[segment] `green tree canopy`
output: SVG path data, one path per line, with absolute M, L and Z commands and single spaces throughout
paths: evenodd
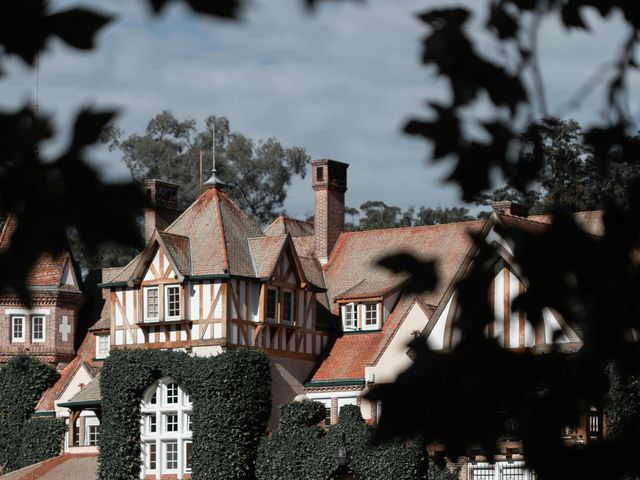
M 303 147 L 285 147 L 275 138 L 255 140 L 230 129 L 229 120 L 224 117 L 209 116 L 205 121 L 205 129 L 199 130 L 195 119 L 189 118 L 182 120 L 175 117 L 171 111 L 165 110 L 150 120 L 143 134 L 127 134 L 117 126 L 112 126 L 103 138 L 112 150 L 117 149 L 122 153 L 122 158 L 136 180 L 155 178 L 176 183 L 180 186 L 179 201 L 181 207 L 187 207 L 200 192 L 200 157 L 204 160 L 204 182 L 211 175 L 213 128 L 215 124 L 215 152 L 217 176 L 228 185 L 228 192 L 238 206 L 262 224 L 271 221 L 282 208 L 287 194 L 287 189 L 295 176 L 305 177 L 310 158 Z
M 607 153 L 607 168 L 602 168 L 603 162 L 594 154 L 594 149 L 585 142 L 583 129 L 577 121 L 546 118 L 540 122 L 540 127 L 537 132 L 541 135 L 538 143 L 541 153 L 542 164 L 533 187 L 523 192 L 509 185 L 501 187 L 488 194 L 481 194 L 476 203 L 488 205 L 493 201 L 510 200 L 530 207 L 532 214 L 548 213 L 558 207 L 566 211 L 571 212 L 601 209 L 609 203 L 622 207 L 627 206 L 627 191 L 632 181 L 640 176 L 640 168 L 637 163 L 624 160 L 618 147 Z M 640 138 L 629 136 L 628 141 L 632 149 L 640 147 Z M 529 134 L 524 138 L 532 148 L 537 139 Z

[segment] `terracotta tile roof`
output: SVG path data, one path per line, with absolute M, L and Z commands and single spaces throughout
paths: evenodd
M 603 236 L 604 232 L 603 216 L 604 212 L 603 210 L 592 211 L 578 212 L 573 215 L 576 222 L 585 232 L 592 235 Z
M 255 268 L 255 276 L 262 278 L 270 277 L 274 269 L 287 240 L 287 234 L 282 235 L 253 238 L 248 239 L 249 249 L 252 255 Z
M 529 218 L 500 214 L 499 217 L 507 228 L 534 234 L 545 232 L 549 227 L 550 221 L 543 222 Z
M 123 267 L 113 268 L 114 272 L 113 277 L 109 280 L 104 279 L 104 283 L 115 283 L 126 282 L 130 279 L 134 272 L 138 262 L 140 255 L 139 255 L 132 259 L 129 263 Z
M 110 306 L 111 302 L 102 300 L 103 304 L 102 306 L 100 315 L 98 319 L 89 329 L 90 332 L 94 331 L 105 330 L 110 330 L 110 321 L 111 315 Z
M 318 287 L 322 288 L 326 288 L 324 277 L 321 266 L 319 262 L 316 258 L 308 257 L 299 257 L 300 262 L 307 281 Z
M 420 300 L 416 295 L 403 295 L 399 300 L 396 306 L 384 323 L 381 331 L 370 333 L 365 332 L 345 334 L 337 339 L 329 352 L 313 375 L 310 381 L 344 380 L 351 379 L 363 379 L 365 374 L 364 367 L 375 362 L 393 336 L 413 305 Z
M 307 236 L 305 237 L 294 237 L 293 240 L 296 250 L 299 256 L 304 257 L 315 257 L 315 236 Z
M 68 250 L 55 256 L 46 253 L 42 254 L 33 266 L 27 277 L 27 286 L 38 286 L 59 287 L 62 276 L 67 260 L 72 261 Z M 11 240 L 17 228 L 17 218 L 13 215 L 8 215 L 0 233 L 0 252 L 5 252 L 11 247 Z
M 192 270 L 192 275 L 228 274 L 244 276 L 254 276 L 251 254 L 249 250 L 248 239 L 254 237 L 262 237 L 263 234 L 259 227 L 228 198 L 225 193 L 215 188 L 209 188 L 186 210 L 164 232 L 191 238 Z
M 69 399 L 66 403 L 97 401 L 101 401 L 100 380 L 100 373 L 98 372 L 94 378 L 81 390 L 75 395 Z
M 408 280 L 408 275 L 404 275 L 397 275 L 387 280 L 375 279 L 376 280 L 364 279 L 355 285 L 347 290 L 335 296 L 334 300 L 358 299 L 374 297 L 380 297 L 398 288 Z
M 226 274 L 250 277 L 255 276 L 248 239 L 265 236 L 257 225 L 231 201 L 225 193 L 215 188 L 209 188 L 169 226 L 164 231 L 159 233 L 178 269 L 185 275 L 222 275 Z M 142 258 L 142 254 L 136 257 L 110 281 L 114 283 L 129 281 Z
M 189 275 L 191 270 L 190 265 L 191 261 L 190 254 L 190 241 L 188 237 L 171 234 L 167 232 L 158 232 L 163 241 L 167 249 L 167 254 L 170 255 L 181 275 Z
M 330 257 L 325 273 L 329 296 L 335 314 L 338 310 L 333 301 L 339 297 L 343 297 L 345 292 L 355 289 L 359 295 L 379 295 L 381 291 L 406 280 L 405 274 L 394 275 L 384 268 L 377 266 L 376 262 L 386 256 L 402 252 L 407 252 L 424 261 L 435 260 L 439 281 L 434 291 L 425 293 L 422 298 L 427 304 L 437 305 L 468 253 L 472 244 L 469 234 L 480 232 L 485 224 L 484 220 L 448 224 L 342 233 Z
M 285 216 L 280 216 L 265 228 L 264 232 L 266 236 L 281 235 L 288 233 L 294 238 L 314 235 L 314 223 L 296 219 Z
M 604 236 L 604 229 L 603 218 L 604 210 L 595 210 L 591 211 L 577 212 L 573 214 L 574 219 L 579 227 L 587 233 L 598 236 Z M 535 221 L 543 223 L 552 223 L 552 215 L 532 215 L 527 217 L 527 220 Z

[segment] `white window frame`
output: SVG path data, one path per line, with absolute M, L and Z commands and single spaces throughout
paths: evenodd
M 145 456 L 144 461 L 144 466 L 147 473 L 155 473 L 157 470 L 159 457 L 158 454 L 157 443 L 157 441 L 145 442 L 143 450 Z M 155 458 L 154 460 L 155 464 L 152 468 L 150 464 L 151 460 L 151 446 L 153 446 L 155 450 L 154 454 Z
M 158 433 L 157 416 L 154 414 L 145 414 L 145 432 L 148 434 L 154 434 Z
M 288 324 L 293 324 L 295 317 L 295 291 L 288 289 L 283 289 L 282 306 L 282 322 Z M 290 313 L 290 317 L 287 321 L 284 316 L 286 311 L 285 306 L 287 304 L 286 299 L 286 294 L 290 294 L 291 298 L 290 309 L 289 308 Z
M 265 307 L 265 318 L 268 320 L 275 321 L 278 319 L 279 301 L 278 289 L 275 287 L 267 287 L 266 297 L 265 302 L 266 302 Z M 274 292 L 275 298 L 275 305 L 273 318 L 269 316 L 269 296 L 270 292 Z
M 361 304 L 362 309 L 361 324 L 361 330 L 380 330 L 380 305 L 379 301 L 374 303 L 365 303 Z M 367 308 L 372 306 L 375 307 L 375 323 L 368 324 L 369 319 L 367 317 Z
M 177 412 L 167 412 L 163 413 L 164 421 L 164 433 L 171 434 L 180 432 L 180 414 Z M 175 419 L 175 422 L 170 423 L 170 419 Z M 171 424 L 174 429 L 169 429 L 169 424 Z
M 192 468 L 188 466 L 187 459 L 188 458 L 187 453 L 187 448 L 190 444 L 192 449 L 193 449 L 193 442 L 190 440 L 183 442 L 183 460 L 184 470 L 187 474 L 192 472 Z M 192 455 L 193 454 L 193 450 L 192 451 Z
M 161 441 L 162 449 L 162 465 L 163 473 L 177 473 L 180 469 L 180 463 L 181 458 L 180 451 L 180 446 L 181 442 L 176 439 L 170 439 Z M 175 462 L 176 466 L 173 468 L 167 467 L 168 457 L 168 446 L 171 444 L 175 444 Z
M 169 285 L 165 285 L 164 292 L 165 320 L 179 320 L 181 316 L 181 301 L 180 284 L 171 284 Z M 171 304 L 170 300 L 169 289 L 176 289 L 177 293 L 178 313 L 175 315 L 170 315 L 169 313 Z
M 43 315 L 33 315 L 31 318 L 31 341 L 34 343 L 44 343 L 46 339 L 46 317 Z M 36 319 L 42 319 L 42 338 L 36 338 L 35 335 L 36 331 L 35 327 L 35 323 Z
M 110 344 L 110 334 L 96 334 L 96 359 L 103 359 L 109 356 Z M 102 344 L 106 339 L 106 350 L 104 349 L 104 345 Z
M 85 446 L 99 446 L 100 430 L 100 424 L 94 424 L 92 425 L 85 425 L 86 433 L 85 432 L 86 439 Z M 92 433 L 92 429 L 96 429 Z
M 192 442 L 192 434 L 187 429 L 188 423 L 187 416 L 192 414 L 192 406 L 188 395 L 174 379 L 164 378 L 147 389 L 141 403 L 140 441 L 143 447 L 141 451 L 142 468 L 141 477 L 148 475 L 161 476 L 165 474 L 175 475 L 179 478 L 183 478 L 185 474 L 191 474 L 190 470 L 186 468 L 186 444 Z M 177 469 L 167 469 L 167 444 L 174 441 L 177 446 Z M 166 432 L 167 415 L 176 415 L 178 422 L 178 431 Z M 167 403 L 168 386 L 175 383 L 177 387 L 177 403 Z M 156 453 L 156 462 L 155 469 L 151 469 L 149 464 L 151 444 L 155 445 Z M 155 418 L 156 432 L 151 432 L 149 426 L 151 417 Z M 156 403 L 152 405 L 151 400 L 155 394 Z
M 358 305 L 355 303 L 347 303 L 342 306 L 343 331 L 356 331 L 358 328 Z M 350 325 L 349 326 L 348 321 L 350 321 L 354 324 Z
M 325 425 L 328 426 L 333 424 L 332 419 L 331 410 L 332 412 L 332 402 L 331 398 L 316 398 L 312 400 L 323 404 L 327 413 L 325 420 Z
M 160 294 L 159 296 L 160 291 L 158 286 L 143 287 L 143 314 L 145 322 L 155 322 L 160 320 Z M 148 292 L 154 289 L 157 293 L 157 302 L 158 300 L 157 309 L 157 316 L 153 317 L 149 316 L 148 309 Z
M 13 315 L 10 317 L 11 325 L 11 343 L 25 343 L 26 317 L 23 315 Z M 20 319 L 20 334 L 18 337 L 16 334 L 16 322 Z

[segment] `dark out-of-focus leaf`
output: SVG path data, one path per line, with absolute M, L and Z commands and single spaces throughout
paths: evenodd
M 576 2 L 572 0 L 570 0 L 562 6 L 561 11 L 562 21 L 564 25 L 568 28 L 576 28 L 581 29 L 588 30 L 588 26 L 586 25 Z
M 436 111 L 437 115 L 436 119 L 429 121 L 411 120 L 405 125 L 404 130 L 407 134 L 420 135 L 432 141 L 434 145 L 433 159 L 437 160 L 457 151 L 459 142 L 461 137 L 461 130 L 460 121 L 453 110 L 432 102 L 429 106 Z
M 80 8 L 75 8 L 48 16 L 45 21 L 48 30 L 51 34 L 59 36 L 63 40 L 69 45 L 79 49 L 88 50 L 94 48 L 94 37 L 98 31 L 110 22 L 111 18 L 107 16 L 88 10 Z
M 423 293 L 434 289 L 437 282 L 437 278 L 434 261 L 425 262 L 408 253 L 398 253 L 379 260 L 378 265 L 388 269 L 394 273 L 403 273 L 408 274 L 409 278 L 404 290 L 410 293 Z
M 110 17 L 85 9 L 77 8 L 49 15 L 48 4 L 47 0 L 5 0 L 0 3 L 0 45 L 7 54 L 16 54 L 29 64 L 33 64 L 37 54 L 45 48 L 47 40 L 52 36 L 58 36 L 71 46 L 82 49 L 89 49 L 93 48 L 95 34 L 110 21 Z
M 203 14 L 224 18 L 237 18 L 239 15 L 244 3 L 242 0 L 179 0 L 186 4 L 194 11 Z M 164 9 L 166 5 L 176 0 L 148 0 L 154 12 L 159 13 Z
M 68 249 L 66 232 L 70 228 L 75 228 L 82 242 L 91 253 L 106 241 L 141 247 L 138 219 L 146 200 L 139 187 L 133 183 L 114 185 L 102 183 L 94 169 L 88 165 L 85 155 L 86 147 L 96 142 L 102 128 L 113 118 L 113 112 L 94 112 L 87 110 L 80 112 L 77 118 L 72 143 L 63 155 L 51 161 L 43 161 L 36 153 L 37 144 L 51 133 L 47 121 L 37 118 L 28 108 L 15 113 L 0 113 L 0 147 L 4 153 L 0 167 L 0 212 L 3 218 L 10 218 L 16 224 L 9 247 L 0 254 L 0 286 L 13 288 L 25 302 L 29 302 L 25 281 L 33 265 L 43 253 L 55 256 Z
M 439 74 L 447 78 L 451 85 L 454 106 L 466 105 L 474 101 L 482 90 L 486 91 L 495 104 L 508 107 L 513 113 L 518 105 L 527 101 L 527 94 L 519 78 L 507 72 L 504 68 L 484 59 L 478 55 L 463 28 L 470 15 L 467 10 L 460 8 L 455 9 L 433 10 L 419 17 L 430 26 L 432 31 L 424 40 L 422 61 L 426 65 L 435 65 Z M 457 53 L 451 56 L 451 50 Z
M 504 40 L 516 38 L 519 30 L 519 23 L 506 9 L 504 4 L 496 4 L 491 9 L 491 14 L 488 21 L 488 27 L 494 29 L 498 35 L 499 38 Z

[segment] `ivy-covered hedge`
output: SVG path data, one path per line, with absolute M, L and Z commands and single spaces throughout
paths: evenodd
M 21 432 L 22 440 L 18 457 L 17 468 L 21 468 L 47 459 L 57 455 L 61 452 L 62 444 L 66 428 L 65 420 L 61 418 L 49 417 L 33 417 L 25 423 Z
M 190 357 L 186 353 L 155 350 L 118 350 L 111 353 L 105 362 L 100 379 L 102 410 L 99 464 L 99 479 L 104 480 L 132 480 L 140 477 L 140 405 L 143 393 L 154 382 L 164 377 L 171 377 L 189 393 L 193 405 L 192 418 L 193 445 L 192 470 L 194 479 L 252 479 L 258 443 L 264 434 L 271 410 L 270 371 L 268 358 L 264 353 L 253 350 L 233 350 L 214 357 Z
M 319 424 L 325 417 L 325 407 L 317 402 L 303 401 L 282 405 L 279 430 L 261 442 L 256 463 L 256 476 L 258 480 L 295 480 L 300 479 L 321 480 L 337 478 L 342 472 L 333 457 L 339 446 L 345 446 L 347 451 L 347 464 L 344 468 L 360 480 L 413 480 L 425 478 L 426 472 L 425 456 L 419 442 L 397 440 L 377 445 L 371 444 L 374 428 L 364 422 L 358 406 L 344 406 L 341 410 L 338 424 L 325 429 Z
M 29 421 L 34 411 L 36 404 L 45 390 L 55 383 L 59 374 L 51 367 L 28 356 L 19 355 L 11 358 L 5 365 L 0 368 L 0 467 L 6 472 L 37 462 L 60 452 L 62 438 L 57 428 L 48 426 L 41 429 L 42 425 Z M 34 434 L 33 428 L 38 430 L 38 435 L 52 435 L 45 438 L 34 439 L 34 451 L 29 451 L 28 446 L 21 448 L 26 437 Z M 43 452 L 50 452 L 46 457 L 42 458 Z

